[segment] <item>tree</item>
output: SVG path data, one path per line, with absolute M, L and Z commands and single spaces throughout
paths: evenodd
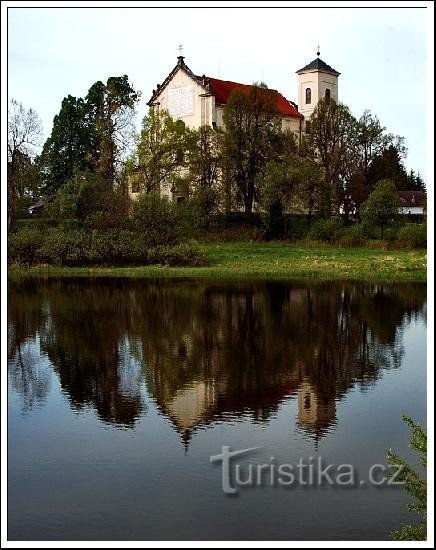
M 120 162 L 130 143 L 133 136 L 133 125 L 134 107 L 140 96 L 139 92 L 135 91 L 129 82 L 127 75 L 120 77 L 109 77 L 105 85 L 100 81 L 96 82 L 89 90 L 86 99 L 87 118 L 89 122 L 94 149 L 98 150 L 97 172 L 101 174 L 106 181 L 109 187 L 113 186 Z
M 182 121 L 173 119 L 167 111 L 154 109 L 152 108 L 142 122 L 142 128 L 135 153 L 129 160 L 127 164 L 127 177 L 138 191 L 148 193 L 158 191 L 165 185 L 171 187 L 174 180 L 180 173 L 180 168 L 184 161 L 185 152 L 189 147 L 190 135 Z
M 406 150 L 404 146 L 404 138 L 386 133 L 386 128 L 382 126 L 377 116 L 372 114 L 369 110 L 365 110 L 358 122 L 357 128 L 358 132 L 357 141 L 357 148 L 360 159 L 360 166 L 366 180 L 368 180 L 368 175 L 374 160 L 381 156 L 386 150 L 392 147 L 396 150 L 399 158 L 403 158 L 406 154 Z
M 417 540 L 427 540 L 427 485 L 426 480 L 403 459 L 396 454 L 391 449 L 386 452 L 388 464 L 393 470 L 392 475 L 396 477 L 394 481 L 404 483 L 404 488 L 414 500 L 413 504 L 408 505 L 408 509 L 417 513 L 420 517 L 420 523 L 412 525 L 404 525 L 397 531 L 393 532 L 391 536 L 396 540 L 404 541 Z M 410 447 L 420 454 L 419 464 L 426 470 L 427 464 L 427 435 L 425 430 L 408 416 L 403 415 L 403 419 L 411 429 L 412 435 L 410 443 Z
M 42 170 L 42 175 L 46 191 L 49 194 L 55 192 L 64 184 L 71 179 L 76 172 L 84 172 L 93 170 L 97 162 L 98 153 L 92 145 L 92 124 L 87 115 L 87 105 L 83 99 L 68 95 L 62 102 L 60 111 L 54 118 L 52 131 L 50 136 L 45 143 L 39 160 Z
M 368 170 L 367 177 L 367 184 L 369 189 L 372 190 L 377 182 L 386 179 L 392 180 L 397 190 L 408 190 L 407 172 L 403 163 L 403 153 L 393 144 L 392 144 L 385 149 L 376 157 L 374 159 Z
M 37 113 L 31 108 L 27 109 L 20 103 L 13 98 L 10 102 L 8 117 L 8 175 L 7 179 L 8 211 L 8 227 L 9 229 L 15 215 L 16 203 L 19 192 L 19 181 L 20 167 L 24 157 L 31 159 L 35 154 L 35 149 L 39 146 L 42 133 L 42 123 Z
M 195 206 L 201 227 L 207 228 L 211 225 L 212 219 L 212 215 L 218 211 L 221 202 L 220 191 L 223 187 L 222 185 L 223 163 L 223 154 L 222 147 L 224 136 L 223 132 L 214 129 L 208 126 L 203 126 L 191 132 L 191 142 L 187 156 L 187 163 L 188 171 L 187 178 L 190 191 L 191 199 Z
M 257 178 L 264 168 L 269 160 L 273 160 L 275 155 L 274 142 L 281 131 L 281 121 L 277 109 L 274 93 L 263 84 L 255 84 L 247 91 L 240 89 L 233 91 L 224 109 L 223 117 L 226 130 L 224 148 L 229 176 L 236 187 L 243 203 L 246 214 L 252 212 L 254 202 L 258 200 Z
M 407 190 L 414 191 L 421 191 L 426 192 L 426 186 L 424 181 L 419 173 L 416 174 L 414 170 L 412 169 L 408 175 L 407 178 Z
M 318 163 L 322 169 L 323 179 L 320 189 L 320 214 L 326 217 L 330 216 L 332 212 L 340 210 L 340 174 L 346 157 L 351 149 L 356 148 L 357 134 L 357 123 L 347 106 L 329 99 L 320 99 L 311 117 L 311 124 L 310 131 L 305 137 L 303 142 L 302 153 Z
M 362 223 L 368 227 L 380 226 L 381 230 L 381 237 L 383 240 L 384 232 L 384 228 L 395 220 L 398 215 L 398 199 L 395 186 L 391 180 L 383 180 L 378 182 L 367 200 L 362 207 Z

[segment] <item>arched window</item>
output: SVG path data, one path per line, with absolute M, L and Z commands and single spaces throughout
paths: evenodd
M 330 100 L 331 94 L 331 90 L 327 88 L 325 91 L 325 98 L 328 102 Z
M 311 104 L 311 89 L 309 88 L 307 88 L 305 93 L 306 97 L 306 104 Z

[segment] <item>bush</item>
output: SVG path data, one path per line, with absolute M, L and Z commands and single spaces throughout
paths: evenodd
M 300 240 L 306 237 L 309 227 L 307 218 L 302 216 L 292 216 L 287 220 L 286 237 L 291 240 L 296 241 Z
M 425 248 L 427 245 L 427 229 L 426 224 L 405 224 L 398 232 L 397 239 L 400 244 L 408 247 L 409 248 Z
M 39 250 L 39 257 L 42 262 L 55 265 L 76 266 L 87 265 L 89 261 L 90 233 L 82 229 L 77 229 L 68 231 L 58 228 L 48 231 Z
M 43 234 L 40 229 L 32 227 L 24 226 L 15 233 L 9 235 L 8 242 L 8 261 L 11 263 L 15 263 L 21 265 L 30 265 L 39 262 L 39 249 L 43 241 Z
M 358 247 L 364 245 L 367 237 L 365 229 L 361 224 L 357 224 L 350 227 L 343 228 L 338 231 L 337 238 L 338 242 L 343 246 L 352 247 Z
M 143 236 L 147 245 L 153 247 L 161 245 L 169 245 L 178 243 L 189 234 L 190 227 L 189 216 L 189 209 L 160 196 L 156 193 L 142 194 L 134 203 L 133 208 L 133 223 L 135 230 L 140 232 Z
M 313 223 L 309 230 L 308 235 L 310 239 L 331 243 L 335 241 L 339 231 L 342 227 L 342 223 L 336 219 L 320 219 Z
M 151 248 L 147 246 L 146 239 L 140 233 L 127 230 L 110 230 L 104 231 L 80 229 L 71 229 L 67 231 L 63 228 L 52 229 L 45 233 L 26 228 L 10 236 L 8 251 L 9 262 L 24 265 L 29 265 L 41 263 L 60 266 L 113 266 L 144 265 L 156 263 L 173 266 L 191 266 L 204 265 L 205 261 L 204 255 L 196 244 L 190 243 L 181 243 L 174 245 L 163 245 Z
M 206 261 L 203 253 L 199 247 L 193 243 L 181 243 L 173 246 L 160 246 L 150 250 L 148 259 L 149 263 L 162 264 L 172 266 L 198 266 L 205 265 Z

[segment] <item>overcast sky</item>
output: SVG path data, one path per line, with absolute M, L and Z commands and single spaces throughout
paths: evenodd
M 138 121 L 146 113 L 146 102 L 157 83 L 161 83 L 176 63 L 178 45 L 182 43 L 186 63 L 196 73 L 246 83 L 262 80 L 297 103 L 297 70 L 316 58 L 316 46 L 320 44 L 321 58 L 341 73 L 339 80 L 339 99 L 348 105 L 357 117 L 367 108 L 376 113 L 389 131 L 405 136 L 408 152 L 406 166 L 426 174 L 426 20 L 430 10 L 417 8 L 403 9 L 395 7 L 387 9 L 305 8 L 158 8 L 10 8 L 8 12 L 8 45 L 9 95 L 37 111 L 42 118 L 45 138 L 50 133 L 53 119 L 66 95 L 83 96 L 96 80 L 106 81 L 107 77 L 127 74 L 134 87 L 143 93 L 138 109 Z

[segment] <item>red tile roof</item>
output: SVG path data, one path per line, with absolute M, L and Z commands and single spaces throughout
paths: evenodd
M 397 194 L 400 202 L 400 206 L 405 207 L 424 206 L 426 202 L 426 193 L 422 191 L 398 191 Z
M 226 104 L 231 93 L 236 89 L 248 92 L 252 86 L 249 85 L 227 81 L 209 77 L 204 77 L 204 80 L 210 84 L 210 88 L 215 96 L 217 104 Z M 303 118 L 294 105 L 290 102 L 281 94 L 276 90 L 270 90 L 276 97 L 276 104 L 279 113 L 284 116 Z M 203 77 L 196 77 L 202 81 Z

